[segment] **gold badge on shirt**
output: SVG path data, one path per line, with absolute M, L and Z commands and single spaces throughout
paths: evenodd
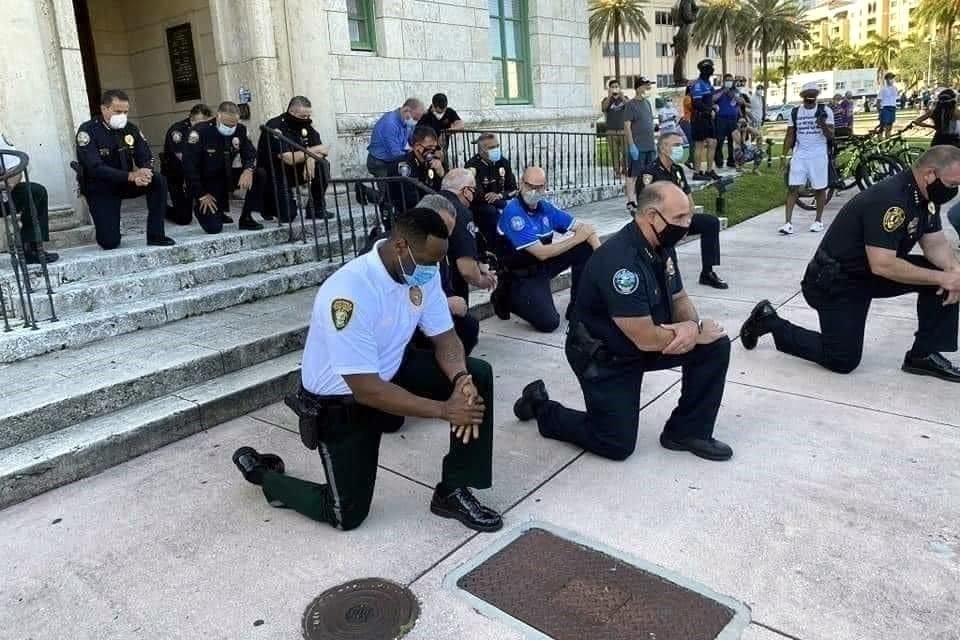
M 409 294 L 410 300 L 413 305 L 418 307 L 421 306 L 423 299 L 423 293 L 420 287 L 414 286 L 409 289 Z
M 308 136 L 308 132 L 305 128 L 301 130 L 301 135 L 304 139 L 305 138 Z
M 668 276 L 672 276 L 676 274 L 676 269 L 672 257 L 667 257 L 665 267 L 665 271 Z
M 885 231 L 889 233 L 895 231 L 901 227 L 905 220 L 905 213 L 903 209 L 897 206 L 888 208 L 883 217 L 882 224 Z
M 131 134 L 127 134 L 124 138 L 124 142 L 127 146 L 132 147 L 134 143 L 134 138 Z
M 937 206 L 932 202 L 928 202 L 928 212 L 934 215 L 937 211 Z
M 435 176 L 435 173 L 433 169 L 429 169 L 428 172 L 428 179 L 433 180 Z
M 499 170 L 499 174 L 501 178 L 505 176 L 505 169 L 504 167 L 500 167 Z

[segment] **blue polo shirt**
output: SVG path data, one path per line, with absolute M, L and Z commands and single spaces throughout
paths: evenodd
M 377 121 L 372 132 L 368 151 L 374 158 L 386 162 L 392 162 L 401 158 L 405 155 L 410 132 L 400 115 L 399 109 L 386 113 Z
M 531 211 L 518 197 L 511 200 L 502 211 L 498 223 L 498 232 L 507 238 L 513 248 L 519 251 L 541 242 L 545 244 L 550 244 L 554 232 L 566 233 L 575 223 L 575 217 L 546 201 L 541 201 L 535 210 Z
M 718 117 L 725 119 L 736 119 L 739 114 L 739 108 L 737 103 L 738 95 L 735 89 L 726 89 L 718 93 L 714 101 L 718 108 Z
M 700 113 L 708 112 L 712 106 L 713 102 L 713 98 L 714 88 L 710 82 L 700 78 L 695 82 L 691 88 L 691 97 L 694 110 Z

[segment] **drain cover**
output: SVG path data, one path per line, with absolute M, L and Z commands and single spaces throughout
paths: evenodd
M 416 598 L 410 590 L 387 580 L 378 578 L 366 578 L 346 583 L 327 590 L 310 603 L 303 616 L 303 635 L 308 640 L 394 640 L 403 636 L 412 629 L 419 614 L 419 605 Z
M 716 640 L 733 618 L 736 612 L 728 606 L 693 590 L 607 554 L 563 538 L 543 529 L 530 528 L 456 581 L 457 586 L 529 626 L 557 640 L 638 640 Z

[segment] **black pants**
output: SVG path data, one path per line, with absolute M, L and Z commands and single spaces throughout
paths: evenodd
M 253 211 L 259 211 L 264 218 L 269 219 L 277 218 L 284 223 L 296 218 L 297 212 L 297 197 L 294 192 L 295 183 L 287 181 L 287 190 L 284 195 L 283 178 L 278 169 L 275 175 L 277 183 L 276 189 L 271 179 L 269 169 L 257 168 L 254 173 L 253 186 L 247 193 L 241 215 L 241 219 L 249 219 Z M 301 196 L 301 204 L 305 211 L 306 217 L 310 218 L 317 211 L 317 218 L 322 218 L 326 210 L 325 196 L 326 182 L 318 175 L 311 183 L 311 198 Z
M 21 239 L 24 244 L 44 242 L 49 240 L 48 222 L 48 193 L 42 184 L 19 182 L 11 191 L 11 199 L 15 210 L 20 213 L 19 219 Z M 34 227 L 30 206 L 32 200 L 38 226 Z M 6 216 L 6 207 L 0 205 L 0 217 Z
M 147 240 L 164 238 L 164 219 L 166 212 L 167 187 L 165 178 L 159 174 L 154 174 L 153 179 L 147 187 L 139 187 L 131 183 L 123 185 L 98 185 L 87 192 L 86 198 L 95 227 L 96 239 L 99 246 L 104 249 L 115 249 L 121 242 L 120 224 L 120 213 L 123 200 L 146 196 L 148 210 L 147 227 Z
M 715 165 L 719 167 L 723 165 L 723 148 L 725 141 L 727 146 L 727 164 L 730 168 L 735 166 L 734 153 L 734 147 L 732 135 L 737 127 L 737 118 L 725 118 L 717 117 L 715 122 L 717 142 L 714 159 Z
M 469 313 L 464 316 L 452 316 L 455 332 L 463 345 L 465 354 L 469 355 L 476 346 L 478 342 L 480 324 L 478 319 Z M 413 343 L 417 348 L 432 351 L 433 347 L 432 341 L 418 329 L 414 335 Z
M 367 517 L 372 500 L 378 465 L 378 454 L 383 427 L 389 427 L 399 418 L 362 405 L 354 405 L 344 416 L 344 423 L 323 425 L 320 444 L 318 448 L 328 484 L 319 484 L 272 472 L 263 473 L 263 493 L 270 504 L 290 508 L 312 519 L 330 524 L 344 530 L 355 529 Z M 487 408 L 478 439 L 465 445 L 451 433 L 449 453 L 444 457 L 441 478 L 445 486 L 452 488 L 470 487 L 485 490 L 492 485 L 493 414 L 493 376 L 491 367 L 485 361 L 469 358 L 466 365 Z M 414 394 L 435 400 L 447 400 L 452 392 L 452 385 L 437 365 L 433 353 L 410 348 L 393 382 Z
M 689 233 L 700 235 L 701 260 L 703 274 L 712 271 L 713 267 L 720 264 L 720 245 L 719 241 L 720 225 L 719 220 L 716 216 L 708 214 L 695 214 L 692 218 Z
M 475 201 L 471 208 L 474 215 L 474 220 L 478 229 L 488 243 L 497 236 L 497 226 L 501 212 L 501 210 L 489 203 Z M 482 199 L 478 192 L 476 199 Z
M 678 404 L 663 429 L 675 439 L 690 437 L 711 438 L 723 395 L 730 354 L 730 341 L 726 336 L 713 343 L 697 346 L 687 354 L 675 355 L 649 354 L 648 358 L 639 362 L 591 366 L 581 375 L 577 375 L 584 396 L 586 412 L 570 409 L 554 401 L 547 402 L 537 415 L 539 431 L 545 437 L 572 443 L 602 457 L 617 460 L 627 459 L 635 449 L 639 421 L 641 385 L 645 372 L 682 366 L 682 390 Z
M 165 175 L 171 206 L 167 208 L 166 216 L 167 220 L 179 225 L 189 225 L 192 219 L 191 198 L 187 192 L 183 175 L 177 174 Z
M 541 262 L 537 266 L 536 275 L 521 277 L 510 275 L 510 300 L 511 312 L 530 323 L 538 331 L 548 333 L 557 329 L 560 324 L 560 317 L 555 306 L 550 286 L 550 281 L 569 267 L 571 271 L 570 307 L 573 306 L 581 273 L 586 262 L 594 252 L 588 243 L 584 242 L 562 254 Z
M 201 210 L 199 198 L 193 201 L 193 213 L 201 227 L 209 234 L 217 234 L 221 233 L 223 226 L 222 216 L 228 214 L 230 209 L 230 196 L 231 186 L 225 182 L 204 185 L 204 191 L 216 197 L 216 209 L 212 212 Z
M 777 350 L 814 362 L 837 373 L 850 373 L 859 365 L 862 355 L 866 320 L 872 299 L 895 297 L 911 293 L 918 293 L 917 307 L 918 325 L 912 350 L 918 355 L 957 350 L 958 328 L 958 304 L 942 306 L 943 298 L 937 294 L 937 287 L 904 284 L 873 276 L 849 291 L 839 295 L 827 295 L 811 282 L 809 269 L 803 285 L 804 298 L 818 312 L 822 334 L 803 328 L 781 319 L 772 328 Z M 925 257 L 912 255 L 904 259 L 921 268 L 936 269 Z

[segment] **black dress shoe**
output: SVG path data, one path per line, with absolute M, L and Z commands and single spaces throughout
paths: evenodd
M 521 421 L 527 421 L 535 418 L 540 407 L 550 399 L 543 380 L 538 379 L 528 384 L 523 390 L 521 396 L 515 403 L 513 409 L 515 416 Z
M 285 466 L 281 458 L 274 454 L 261 454 L 251 447 L 241 447 L 234 452 L 232 460 L 246 480 L 253 484 L 262 485 L 262 473 L 267 470 L 282 474 L 285 472 Z
M 261 230 L 265 227 L 260 223 L 256 222 L 253 218 L 241 218 L 237 227 L 241 230 Z
M 492 293 L 490 298 L 495 314 L 499 319 L 506 320 L 510 319 L 510 314 L 509 285 L 504 282 L 504 280 L 500 280 Z
M 221 213 L 220 216 L 221 222 L 224 224 L 232 224 L 235 220 L 230 216 L 226 214 Z
M 707 286 L 717 289 L 728 289 L 729 285 L 713 271 L 711 270 L 707 272 L 702 272 L 699 278 L 699 284 Z
M 697 456 L 708 460 L 717 461 L 729 460 L 733 454 L 731 447 L 724 443 L 713 438 L 701 438 L 691 437 L 674 439 L 665 432 L 660 435 L 660 445 L 669 450 L 678 451 L 687 451 Z
M 177 244 L 173 239 L 163 236 L 159 238 L 147 238 L 147 245 L 152 246 L 172 246 Z
M 59 259 L 59 254 L 53 252 L 49 252 L 43 250 L 26 252 L 25 251 L 25 256 L 27 264 L 39 264 L 43 263 L 48 264 L 55 262 Z
M 960 369 L 939 353 L 933 353 L 924 357 L 913 356 L 908 352 L 905 356 L 902 367 L 903 371 L 914 374 L 935 377 L 945 381 L 956 382 L 960 382 Z
M 468 488 L 459 488 L 449 492 L 442 492 L 439 486 L 435 491 L 430 506 L 431 512 L 442 517 L 456 519 L 470 529 L 483 532 L 492 532 L 501 529 L 503 525 L 502 517 L 495 511 L 482 505 L 471 492 Z
M 712 170 L 706 173 L 706 174 L 709 178 L 713 180 L 717 180 L 721 179 L 721 176 L 714 170 Z
M 739 333 L 743 346 L 749 350 L 754 349 L 757 345 L 759 337 L 771 331 L 768 325 L 768 319 L 777 317 L 776 310 L 768 300 L 762 300 L 754 307 L 749 316 L 742 326 Z

